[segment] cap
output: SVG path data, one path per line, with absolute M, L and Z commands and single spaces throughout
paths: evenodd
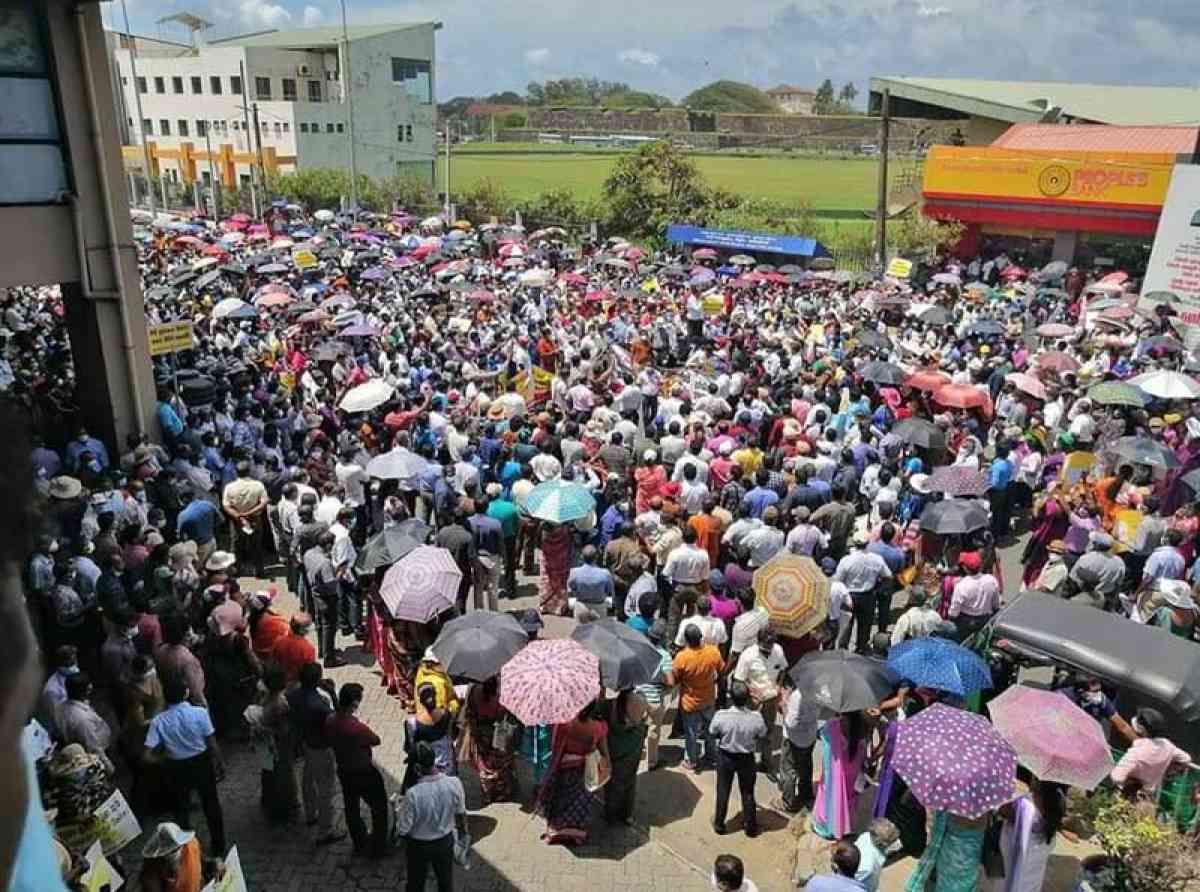
M 1114 542 L 1113 538 L 1109 534 L 1098 530 L 1094 530 L 1089 535 L 1089 543 L 1090 547 L 1096 550 L 1108 550 L 1113 546 Z
M 195 837 L 195 833 L 191 831 L 185 831 L 177 824 L 173 822 L 165 822 L 160 824 L 143 847 L 142 857 L 148 859 L 165 857 L 191 842 Z
M 648 449 L 643 452 L 643 460 L 648 462 L 656 460 L 657 454 L 655 450 L 651 449 Z
M 959 562 L 961 566 L 971 572 L 978 572 L 982 567 L 982 560 L 979 552 L 962 552 L 959 557 Z
M 721 591 L 725 586 L 725 581 L 724 574 L 718 569 L 712 569 L 709 574 L 708 581 L 710 589 Z

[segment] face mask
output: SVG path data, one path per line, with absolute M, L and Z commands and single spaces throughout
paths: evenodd
M 147 493 L 143 490 L 135 493 L 135 499 L 144 504 L 147 500 Z
M 63 667 L 58 671 L 65 676 L 70 676 L 77 675 L 80 671 L 80 667 L 77 665 L 72 665 L 70 666 Z
M 1095 704 L 1099 704 L 1103 702 L 1105 696 L 1103 691 L 1088 691 L 1086 694 L 1086 699 L 1088 703 Z

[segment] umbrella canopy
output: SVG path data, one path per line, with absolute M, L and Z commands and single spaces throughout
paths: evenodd
M 1006 330 L 1004 324 L 996 320 L 990 319 L 983 319 L 973 323 L 966 328 L 966 335 L 993 336 L 1003 335 Z
M 369 461 L 365 469 L 368 476 L 385 480 L 395 479 L 402 480 L 418 477 L 427 470 L 428 464 L 425 459 L 407 449 L 400 447 L 383 454 L 376 456 Z
M 738 254 L 730 257 L 728 261 L 731 264 L 737 266 L 751 266 L 755 265 L 756 261 L 754 258 L 748 255 Z
M 361 574 L 369 574 L 381 567 L 390 566 L 426 542 L 431 529 L 428 525 L 416 518 L 411 518 L 391 527 L 387 527 L 369 539 L 358 553 L 355 563 L 355 570 Z
M 344 328 L 339 334 L 340 337 L 378 337 L 381 333 L 379 329 L 362 322 Z
M 930 504 L 925 507 L 920 520 L 920 528 L 926 531 L 944 535 L 969 533 L 987 527 L 989 523 L 989 514 L 984 508 L 974 502 L 955 499 L 950 499 Z
M 907 640 L 890 648 L 886 664 L 895 673 L 919 686 L 945 691 L 964 697 L 994 686 L 988 664 L 976 653 L 961 645 L 943 638 L 926 637 Z
M 928 325 L 945 325 L 950 324 L 953 320 L 953 314 L 949 309 L 939 306 L 934 306 L 926 308 L 917 314 L 918 319 Z
M 1040 380 L 1032 375 L 1022 372 L 1014 372 L 1005 376 L 1006 383 L 1012 384 L 1019 390 L 1039 400 L 1045 400 L 1047 395 L 1045 384 Z
M 1097 721 L 1059 691 L 1041 690 L 1015 684 L 987 704 L 994 728 L 1015 750 L 1018 761 L 1042 780 L 1065 784 L 1087 790 L 1096 788 L 1113 769 L 1113 759 L 1102 727 Z
M 935 468 L 926 482 L 932 490 L 952 496 L 966 497 L 982 496 L 989 488 L 989 478 L 986 472 L 965 466 L 954 465 Z
M 484 681 L 493 677 L 529 643 L 528 635 L 517 620 L 509 614 L 485 610 L 476 610 L 447 622 L 431 648 L 445 671 L 451 676 L 468 678 L 475 681 Z
M 871 329 L 859 329 L 854 333 L 853 338 L 863 345 L 875 349 L 885 349 L 891 346 L 890 341 L 887 336 Z
M 552 270 L 539 268 L 524 272 L 519 276 L 518 280 L 520 284 L 529 286 L 540 287 L 547 285 L 554 280 L 554 273 Z
M 1113 453 L 1136 464 L 1141 464 L 1169 469 L 1179 467 L 1179 460 L 1173 451 L 1161 442 L 1142 436 L 1129 436 L 1119 438 L 1106 448 Z
M 448 549 L 425 545 L 420 545 L 390 567 L 380 585 L 380 595 L 393 618 L 425 623 L 454 606 L 462 575 Z
M 950 273 L 938 273 L 930 277 L 933 283 L 954 286 L 961 286 L 962 282 L 961 277 L 956 274 Z
M 1122 405 L 1137 408 L 1143 408 L 1148 401 L 1145 395 L 1137 388 L 1127 383 L 1116 381 L 1106 381 L 1093 385 L 1087 392 L 1087 396 L 1095 403 L 1105 405 Z
M 974 408 L 987 409 L 990 405 L 990 399 L 986 391 L 970 385 L 949 384 L 932 393 L 932 399 L 942 405 L 961 409 Z
M 230 297 L 219 301 L 214 307 L 211 314 L 214 319 L 227 318 L 250 318 L 257 315 L 255 308 L 241 299 Z
M 894 427 L 892 432 L 903 441 L 909 444 L 925 448 L 941 448 L 945 446 L 945 435 L 941 428 L 928 420 L 916 418 L 910 418 L 899 421 Z
M 984 717 L 937 703 L 899 724 L 892 765 L 908 784 L 913 794 L 926 808 L 946 811 L 967 818 L 976 818 L 1015 798 L 1016 753 Z
M 904 370 L 898 366 L 888 362 L 872 361 L 864 364 L 859 370 L 860 375 L 865 379 L 880 385 L 897 387 L 905 383 L 908 377 Z
M 583 707 L 592 702 L 601 691 L 599 660 L 578 642 L 570 639 L 534 640 L 502 667 L 500 674 L 501 704 L 526 725 L 566 723 L 574 719 Z
M 640 632 L 612 618 L 606 618 L 579 625 L 572 631 L 571 639 L 579 643 L 596 657 L 599 663 L 600 679 L 604 686 L 613 690 L 619 690 L 650 682 L 654 677 L 663 659 L 657 648 Z
M 381 379 L 373 379 L 357 386 L 348 391 L 340 402 L 339 407 L 345 411 L 350 413 L 371 411 L 391 399 L 394 393 L 394 387 Z
M 1075 333 L 1075 327 L 1060 323 L 1046 323 L 1037 327 L 1036 332 L 1039 336 L 1052 338 L 1069 337 Z
M 793 637 L 801 637 L 820 625 L 829 614 L 830 580 L 810 557 L 786 554 L 775 558 L 756 570 L 753 577 L 753 585 L 758 605 L 767 610 L 771 626 L 781 633 Z
M 1188 400 L 1200 397 L 1200 384 L 1193 378 L 1182 373 L 1168 370 L 1158 370 L 1136 376 L 1129 380 L 1130 384 L 1155 397 L 1166 400 Z
M 951 383 L 952 379 L 949 375 L 936 369 L 917 369 L 903 383 L 908 387 L 928 392 L 933 392 Z
M 1039 355 L 1035 360 L 1036 366 L 1040 369 L 1047 369 L 1058 372 L 1076 372 L 1081 367 L 1079 362 L 1068 354 L 1058 351 L 1049 351 Z
M 595 500 L 587 488 L 580 484 L 566 482 L 561 480 L 552 480 L 536 485 L 526 498 L 525 509 L 530 516 L 554 523 L 564 523 L 586 517 L 592 512 L 595 506 Z
M 801 691 L 823 707 L 838 713 L 858 711 L 876 706 L 894 690 L 897 679 L 882 662 L 842 650 L 831 650 L 811 653 L 803 657 L 792 669 L 789 674 Z
M 718 256 L 718 252 L 711 248 L 703 247 L 693 251 L 692 256 L 695 259 L 716 259 Z

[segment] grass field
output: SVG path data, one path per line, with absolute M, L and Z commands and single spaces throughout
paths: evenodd
M 775 156 L 750 156 L 697 153 L 693 158 L 710 184 L 743 195 L 763 197 L 787 203 L 806 203 L 811 209 L 856 211 L 874 207 L 877 172 L 877 159 L 830 158 Z M 566 188 L 586 197 L 598 196 L 619 152 L 615 150 L 572 151 L 570 146 L 502 144 L 494 147 L 468 143 L 453 150 L 451 166 L 451 191 L 489 178 L 503 185 L 515 198 L 530 198 L 548 190 Z M 444 182 L 443 160 L 439 160 L 438 187 Z

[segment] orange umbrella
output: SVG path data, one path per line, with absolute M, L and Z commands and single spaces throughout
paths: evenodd
M 919 369 L 911 374 L 904 382 L 904 386 L 928 392 L 936 391 L 951 383 L 951 377 L 943 372 L 935 369 Z
M 980 408 L 986 415 L 990 416 L 992 409 L 990 397 L 985 391 L 970 385 L 954 384 L 948 384 L 933 392 L 932 399 L 943 406 L 963 409 Z
M 773 559 L 754 572 L 753 583 L 758 605 L 767 609 L 771 626 L 781 633 L 793 637 L 801 637 L 821 624 L 829 614 L 830 580 L 810 557 L 787 554 Z

